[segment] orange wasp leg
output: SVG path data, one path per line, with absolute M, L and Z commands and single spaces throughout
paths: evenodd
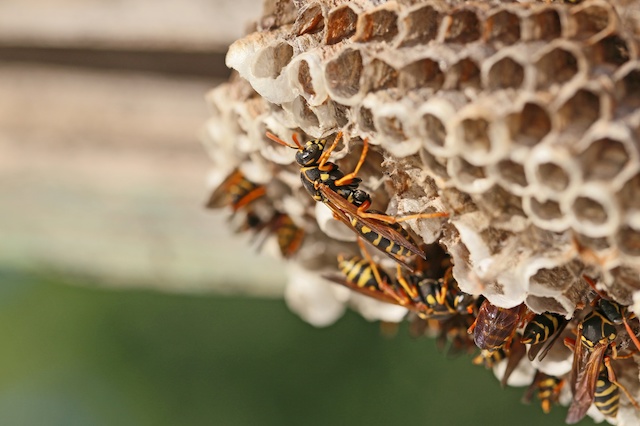
M 337 146 L 339 141 L 342 137 L 343 133 L 342 132 L 338 132 L 333 142 L 330 147 L 325 150 L 320 157 L 318 163 L 318 169 L 322 171 L 326 171 L 330 170 L 325 167 L 326 163 L 327 163 L 332 152 Z M 338 182 L 340 181 L 336 181 L 336 183 Z
M 368 151 L 368 140 L 366 137 L 363 141 L 363 148 L 358 162 L 353 172 L 350 173 L 335 181 L 337 186 L 341 186 L 349 183 L 356 177 L 366 158 Z
M 396 265 L 397 269 L 396 278 L 398 282 L 404 290 L 411 298 L 415 299 L 419 296 L 417 290 L 411 287 L 404 277 L 401 267 L 399 264 Z

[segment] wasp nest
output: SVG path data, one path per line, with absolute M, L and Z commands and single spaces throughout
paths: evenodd
M 445 211 L 448 219 L 408 221 L 411 229 L 427 243 L 439 241 L 453 258 L 453 276 L 464 293 L 485 296 L 493 304 L 507 309 L 524 303 L 533 313 L 554 312 L 570 318 L 589 290 L 582 275 L 597 277 L 601 287 L 616 302 L 640 312 L 640 63 L 640 2 L 635 0 L 586 0 L 580 3 L 404 0 L 396 1 L 282 0 L 266 4 L 264 15 L 254 32 L 230 46 L 226 63 L 236 71 L 230 82 L 213 90 L 208 97 L 213 112 L 203 137 L 215 164 L 211 185 L 216 185 L 236 166 L 250 181 L 265 185 L 269 208 L 289 216 L 307 234 L 301 248 L 291 260 L 292 281 L 286 295 L 289 305 L 317 325 L 328 324 L 340 315 L 346 301 L 357 305 L 370 317 L 398 321 L 405 313 L 397 307 L 381 309 L 379 303 L 323 284 L 318 271 L 336 268 L 336 254 L 354 249 L 356 235 L 334 220 L 322 203 L 315 203 L 302 187 L 293 152 L 265 137 L 268 131 L 290 142 L 294 133 L 309 139 L 328 137 L 341 130 L 345 135 L 331 159 L 346 173 L 354 169 L 364 138 L 372 146 L 359 176 L 379 209 L 398 216 L 425 211 Z M 618 420 L 620 424 L 638 424 L 637 412 L 623 404 Z M 617 373 L 635 384 L 630 390 L 637 391 L 637 365 Z M 572 367 L 565 361 L 563 374 Z

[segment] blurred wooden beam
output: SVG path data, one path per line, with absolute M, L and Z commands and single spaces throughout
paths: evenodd
M 16 62 L 33 64 L 52 65 L 97 69 L 102 71 L 119 70 L 157 74 L 161 74 L 208 79 L 227 79 L 230 73 L 224 62 L 225 51 L 215 50 L 172 50 L 164 48 L 157 48 L 150 50 L 132 49 L 127 47 L 121 48 L 104 48 L 15 45 L 9 45 L 5 41 L 4 46 L 0 42 L 0 62 Z

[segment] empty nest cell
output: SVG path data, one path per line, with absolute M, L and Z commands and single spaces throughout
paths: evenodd
M 367 87 L 368 87 L 370 91 L 374 91 L 397 87 L 398 83 L 398 71 L 390 65 L 382 60 L 374 58 L 365 67 Z
M 402 47 L 408 47 L 420 44 L 425 44 L 435 39 L 438 33 L 438 30 L 442 20 L 441 14 L 431 5 L 426 5 L 410 11 L 407 14 L 401 21 L 404 28 L 404 35 L 400 45 Z
M 506 119 L 512 139 L 515 143 L 526 146 L 533 146 L 542 140 L 551 130 L 551 119 L 546 109 L 536 103 L 530 102 L 526 102 L 521 111 L 509 115 Z
M 590 46 L 589 50 L 590 50 L 591 59 L 595 64 L 608 65 L 614 70 L 629 60 L 631 55 L 629 45 L 627 41 L 617 35 L 611 35 L 602 39 Z
M 622 226 L 619 230 L 616 236 L 616 241 L 619 248 L 622 252 L 630 256 L 640 256 L 640 231 L 636 230 L 629 226 Z
M 480 68 L 476 61 L 468 57 L 460 60 L 452 65 L 446 72 L 446 81 L 445 86 L 447 89 L 462 90 L 466 88 L 481 89 Z
M 382 8 L 361 14 L 357 23 L 356 34 L 354 40 L 361 42 L 382 41 L 391 42 L 397 36 L 398 32 L 397 15 L 396 11 L 388 7 L 386 4 L 381 7 Z
M 524 80 L 524 67 L 512 58 L 507 56 L 500 59 L 491 65 L 488 73 L 487 82 L 487 87 L 489 90 L 508 89 L 506 88 L 516 89 L 520 88 Z
M 510 190 L 515 191 L 519 195 L 522 193 L 522 189 L 527 186 L 527 181 L 523 165 L 510 159 L 500 161 L 496 164 L 495 169 L 499 177 L 499 181 Z
M 556 117 L 559 130 L 571 130 L 577 133 L 582 133 L 591 126 L 594 122 L 598 120 L 600 116 L 601 104 L 599 96 L 591 91 L 586 89 L 579 89 L 568 98 L 558 110 Z
M 542 201 L 539 200 L 535 197 L 529 197 L 530 212 L 536 217 L 544 222 L 550 222 L 564 218 L 561 210 L 559 202 L 555 200 L 549 199 Z
M 446 128 L 440 119 L 431 113 L 427 113 L 422 116 L 420 123 L 423 131 L 426 137 L 425 143 L 440 148 L 444 147 L 447 134 Z
M 536 180 L 542 185 L 556 192 L 560 192 L 566 189 L 569 185 L 570 180 L 569 176 L 562 166 L 551 162 L 545 162 L 537 165 L 536 172 Z
M 358 14 L 353 9 L 347 5 L 342 5 L 330 11 L 327 18 L 326 31 L 326 44 L 330 45 L 335 44 L 354 35 L 356 31 L 356 27 L 358 18 Z
M 602 225 L 606 223 L 610 218 L 611 210 L 600 201 L 586 195 L 582 195 L 575 198 L 572 209 L 575 218 L 585 226 Z M 587 235 L 592 235 L 591 233 L 587 233 Z
M 363 106 L 358 109 L 357 119 L 357 123 L 360 128 L 365 132 L 373 132 L 377 130 L 374 123 L 373 116 L 371 109 Z
M 616 19 L 615 14 L 610 7 L 603 4 L 594 2 L 590 4 L 585 4 L 572 14 L 572 19 L 574 26 L 574 37 L 580 40 L 585 40 L 595 36 L 604 31 L 609 31 L 614 23 L 611 21 Z
M 529 21 L 531 25 L 531 31 L 530 38 L 533 40 L 553 40 L 562 36 L 562 27 L 561 18 L 558 10 L 554 8 L 546 8 L 540 11 L 532 13 L 529 17 Z
M 608 181 L 617 176 L 626 166 L 630 161 L 630 157 L 625 146 L 621 141 L 608 138 L 601 138 L 592 142 L 589 146 L 579 157 L 579 161 L 581 162 L 585 180 L 595 180 L 595 179 Z
M 283 42 L 264 48 L 257 56 L 252 65 L 252 71 L 255 76 L 259 78 L 269 78 L 274 79 L 278 77 L 282 71 L 284 67 L 288 65 L 293 55 L 293 47 L 287 43 Z
M 618 199 L 622 206 L 626 209 L 633 209 L 640 210 L 640 173 L 637 173 L 630 179 L 625 183 L 618 195 Z
M 440 90 L 443 85 L 445 77 L 437 62 L 428 58 L 424 58 L 411 63 L 407 65 L 400 70 L 400 82 L 399 86 L 404 90 L 408 90 L 424 88 L 431 88 L 434 92 Z
M 311 3 L 301 10 L 298 15 L 294 24 L 293 32 L 299 36 L 306 34 L 311 34 L 319 32 L 323 30 L 325 26 L 324 17 L 322 11 L 322 7 L 317 3 Z
M 360 91 L 360 81 L 363 70 L 363 64 L 362 57 L 359 50 L 348 48 L 341 52 L 338 57 L 328 62 L 325 69 L 325 79 L 330 90 L 335 94 L 341 97 L 346 98 L 352 97 Z
M 494 43 L 499 46 L 502 45 L 510 45 L 520 40 L 521 34 L 520 17 L 516 14 L 506 10 L 502 10 L 489 16 L 485 22 L 485 39 L 490 43 Z
M 617 76 L 615 89 L 617 98 L 620 106 L 621 107 L 628 112 L 632 112 L 639 108 L 640 108 L 640 63 L 636 62 L 622 69 L 619 76 Z
M 445 41 L 449 43 L 455 43 L 466 44 L 478 40 L 481 35 L 481 24 L 479 18 L 474 10 L 466 9 L 461 9 L 453 12 L 446 18 L 447 23 L 447 27 L 445 35 Z
M 572 79 L 578 74 L 579 68 L 578 60 L 573 52 L 565 48 L 559 47 L 555 47 L 543 54 L 534 64 L 536 71 L 536 87 L 540 89 L 545 89 L 553 85 L 563 85 Z

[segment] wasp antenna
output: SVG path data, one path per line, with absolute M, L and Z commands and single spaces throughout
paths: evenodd
M 294 141 L 296 141 L 297 145 L 298 146 L 291 145 L 287 143 L 286 142 L 275 135 L 269 132 L 266 132 L 266 136 L 273 141 L 281 145 L 286 146 L 290 148 L 297 149 L 301 147 L 299 143 L 297 143 L 297 139 L 294 134 Z
M 303 148 L 298 139 L 297 133 L 296 135 L 295 132 L 292 136 L 292 138 L 294 142 L 299 149 L 301 149 Z

